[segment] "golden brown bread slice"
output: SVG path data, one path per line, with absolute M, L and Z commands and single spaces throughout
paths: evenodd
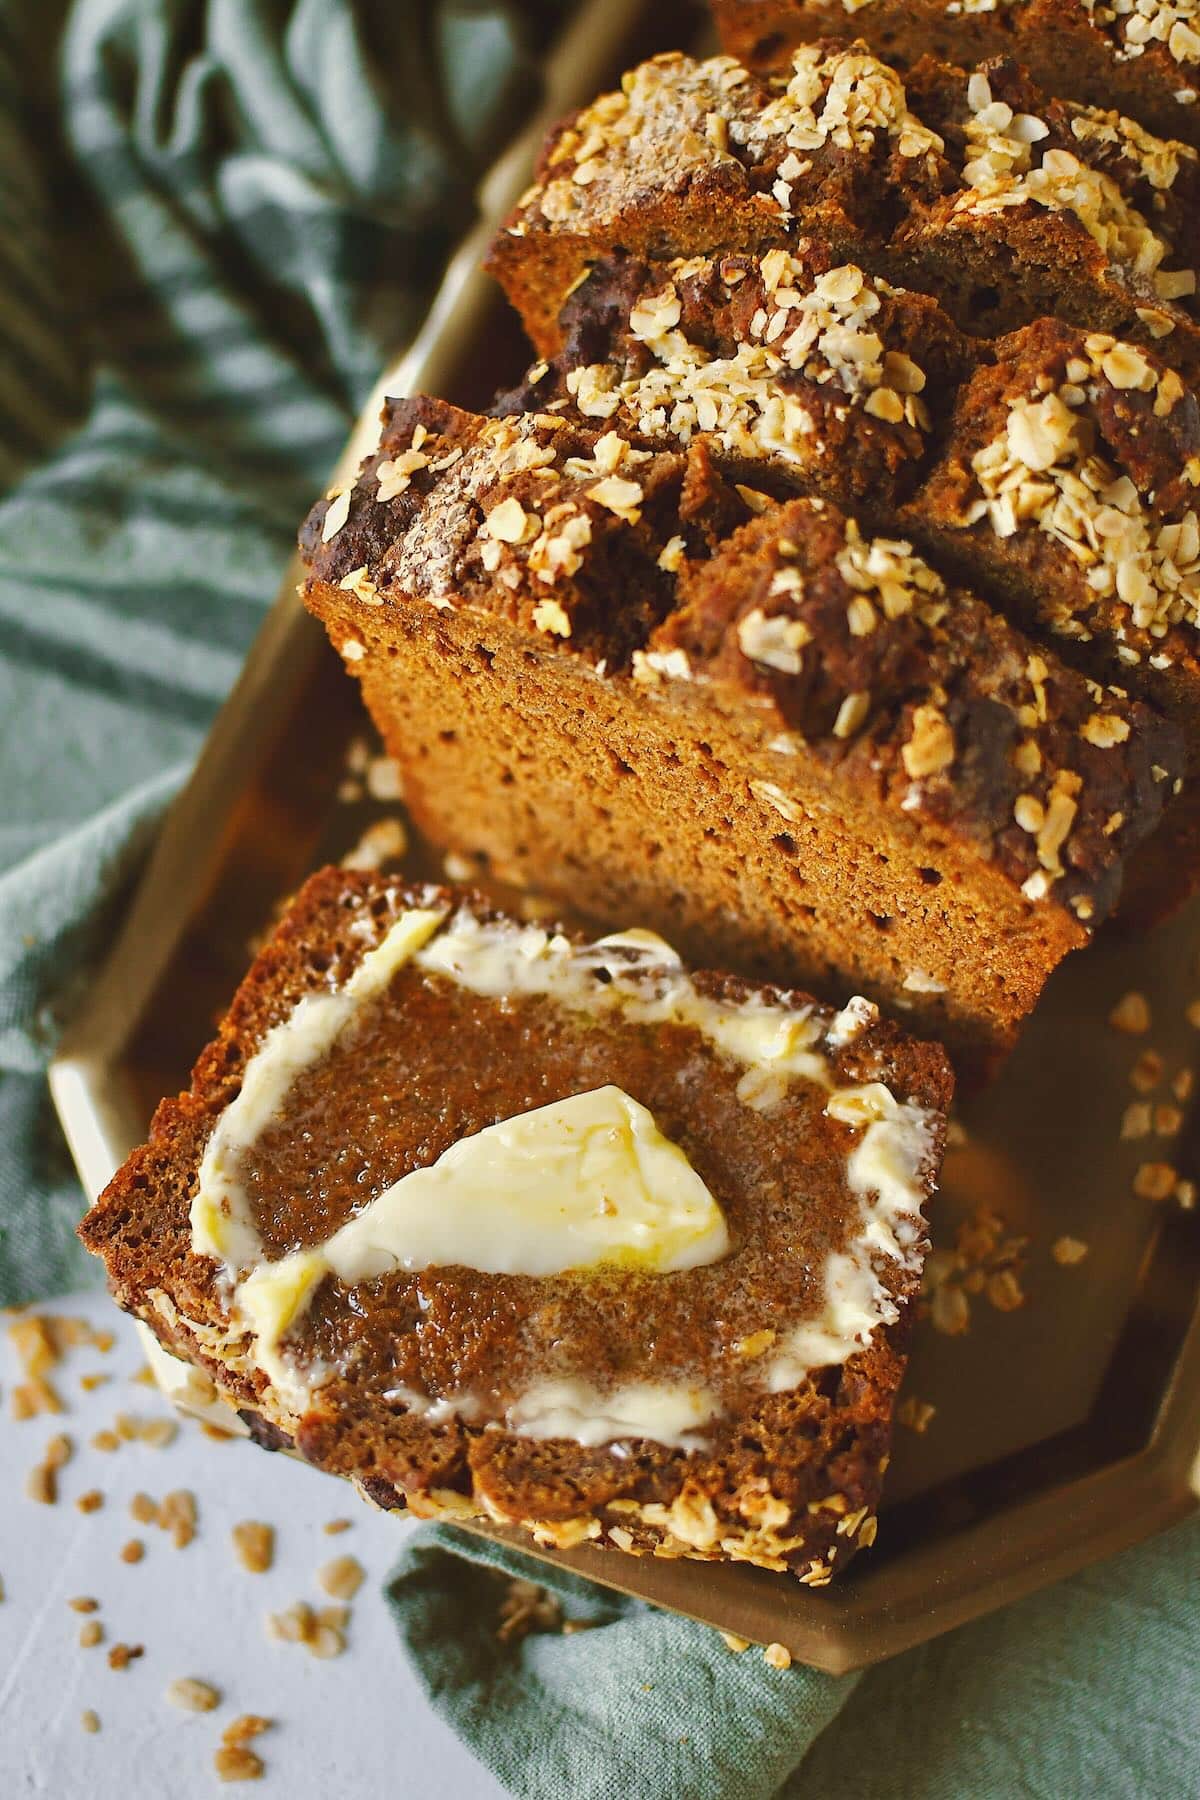
M 781 506 L 721 478 L 704 443 L 654 453 L 547 413 L 487 421 L 432 401 L 391 403 L 380 443 L 351 491 L 317 505 L 305 530 L 306 602 L 327 626 L 402 772 L 408 806 L 435 841 L 486 856 L 496 869 L 610 922 L 637 916 L 695 957 L 840 993 L 850 985 L 899 1010 L 977 1069 L 1004 1051 L 1060 957 L 1085 941 L 1116 900 L 1126 859 L 1155 824 L 1181 764 L 1177 733 L 1149 709 L 1073 672 L 897 541 L 874 538 L 831 504 L 800 500 Z
M 79 1228 L 122 1305 L 148 1324 L 168 1351 L 201 1368 L 260 1436 L 352 1481 L 377 1504 L 430 1516 L 487 1518 L 522 1527 L 543 1543 L 752 1562 L 820 1587 L 872 1538 L 911 1315 L 927 1245 L 921 1209 L 937 1180 L 951 1081 L 940 1050 L 908 1041 L 861 1003 L 835 1014 L 798 995 L 688 971 L 643 933 L 592 946 L 503 917 L 472 895 L 329 868 L 308 883 L 254 964 L 184 1094 L 159 1106 L 148 1143 L 132 1155 Z M 573 1157 L 569 1134 L 598 1107 L 614 1108 L 607 1138 Z M 259 1103 L 282 1053 L 288 1066 L 269 1109 Z M 504 1158 L 505 1180 L 487 1179 L 481 1144 Z M 553 1221 L 570 1210 L 570 1242 Z

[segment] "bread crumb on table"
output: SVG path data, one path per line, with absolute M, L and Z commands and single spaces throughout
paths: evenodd
M 271 1568 L 274 1557 L 275 1532 L 273 1526 L 260 1521 L 246 1520 L 233 1525 L 231 1536 L 237 1558 L 246 1572 L 263 1573 Z
M 1131 1035 L 1142 1035 L 1149 1030 L 1152 1022 L 1149 1004 L 1144 994 L 1136 990 L 1126 993 L 1109 1014 L 1109 1023 L 1116 1030 Z
M 99 1732 L 101 1728 L 101 1724 L 98 1714 L 91 1708 L 84 1710 L 80 1716 L 80 1723 L 82 1730 L 86 1733 L 93 1735 Z
M 1051 1247 L 1051 1254 L 1055 1262 L 1063 1266 L 1074 1266 L 1088 1256 L 1089 1247 L 1086 1242 L 1069 1235 L 1063 1235 L 1056 1239 Z
M 331 1560 L 318 1570 L 317 1580 L 324 1592 L 336 1599 L 352 1599 L 359 1589 L 365 1577 L 365 1571 L 356 1558 L 348 1555 Z
M 765 1647 L 763 1653 L 764 1659 L 769 1666 L 782 1670 L 790 1668 L 792 1661 L 791 1654 L 785 1646 L 778 1642 L 774 1642 Z
M 256 1753 L 239 1744 L 220 1747 L 214 1754 L 214 1767 L 221 1782 L 234 1782 L 260 1779 L 264 1772 L 264 1763 Z
M 220 1703 L 221 1696 L 219 1691 L 209 1683 L 192 1677 L 180 1677 L 171 1681 L 165 1691 L 165 1697 L 170 1704 L 182 1710 L 197 1713 L 213 1711 Z

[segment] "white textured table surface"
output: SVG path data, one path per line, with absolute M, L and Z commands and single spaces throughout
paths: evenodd
M 163 1450 L 136 1441 L 106 1455 L 88 1442 L 121 1411 L 141 1417 L 169 1416 L 158 1392 L 130 1379 L 144 1362 L 133 1328 L 102 1295 L 48 1303 L 46 1312 L 83 1317 L 117 1334 L 110 1354 L 75 1348 L 51 1375 L 67 1409 L 62 1417 L 13 1421 L 10 1396 L 21 1367 L 6 1340 L 0 1358 L 0 1650 L 0 1797 L 44 1795 L 53 1800 L 192 1800 L 192 1795 L 287 1793 L 296 1800 L 358 1800 L 358 1796 L 413 1791 L 465 1800 L 491 1800 L 503 1791 L 432 1713 L 406 1660 L 382 1596 L 383 1579 L 410 1524 L 368 1509 L 346 1485 L 239 1440 L 214 1442 L 193 1422 L 181 1420 L 175 1441 Z M 319 1661 L 299 1645 L 269 1641 L 264 1616 L 306 1598 L 315 1608 L 330 1602 L 316 1583 L 317 1568 L 341 1554 L 354 1554 L 368 1574 L 353 1604 L 345 1654 Z M 267 1768 L 260 1783 L 222 1787 L 212 1765 L 223 1728 L 242 1712 L 268 1715 L 276 1725 L 254 1742 Z M 140 1491 L 158 1500 L 177 1488 L 193 1492 L 199 1513 L 195 1542 L 177 1551 L 168 1534 L 130 1518 L 129 1501 Z M 70 1435 L 75 1453 L 59 1476 L 59 1502 L 44 1506 L 25 1497 L 26 1476 L 58 1430 Z M 233 1524 L 248 1518 L 273 1523 L 277 1533 L 273 1567 L 260 1575 L 243 1570 L 229 1538 Z M 194 1676 L 221 1690 L 221 1707 L 205 1715 L 180 1712 L 163 1698 L 169 1681 Z M 95 1648 L 78 1647 L 83 1617 L 67 1606 L 71 1596 L 94 1596 L 106 1638 Z M 144 1655 L 119 1672 L 108 1667 L 107 1651 L 116 1642 L 144 1645 Z M 84 1516 L 74 1502 L 90 1488 L 104 1492 L 103 1509 Z M 146 1544 L 141 1563 L 123 1563 L 120 1549 L 135 1536 Z M 79 1376 L 97 1369 L 112 1378 L 91 1393 L 81 1390 Z M 89 1736 L 79 1722 L 85 1708 L 98 1713 L 101 1731 Z M 322 1526 L 338 1516 L 353 1520 L 350 1530 L 327 1536 Z

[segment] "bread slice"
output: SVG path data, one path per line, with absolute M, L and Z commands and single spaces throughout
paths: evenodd
M 936 564 L 984 592 L 1026 630 L 1106 685 L 1126 686 L 1170 717 L 1184 735 L 1188 767 L 1200 770 L 1200 524 L 1200 402 L 1195 389 L 1155 352 L 1048 318 L 997 341 L 963 337 L 933 300 L 895 287 L 803 240 L 793 250 L 645 263 L 621 256 L 597 262 L 563 306 L 560 351 L 496 404 L 501 413 L 538 405 L 587 425 L 609 423 L 644 448 L 680 448 L 701 441 L 729 477 L 779 495 L 813 492 L 846 504 L 877 531 L 915 537 Z M 1165 914 L 1200 882 L 1200 782 L 1173 798 L 1166 825 L 1141 854 L 1125 910 L 1143 920 Z
M 1156 823 L 1180 762 L 1176 732 L 1148 709 L 1067 669 L 960 586 L 946 583 L 903 542 L 869 537 L 832 504 L 804 500 L 778 506 L 759 490 L 723 481 L 702 441 L 675 451 L 637 449 L 613 432 L 589 433 L 553 412 L 487 421 L 426 400 L 389 403 L 381 443 L 350 492 L 319 503 L 305 528 L 306 602 L 326 625 L 402 773 L 408 807 L 433 841 L 486 857 L 497 871 L 610 923 L 637 917 L 701 960 L 838 994 L 852 987 L 905 1014 L 976 1072 L 1008 1048 L 1053 966 L 1088 937 L 1116 901 L 1125 859 Z
M 645 63 L 550 137 L 533 185 L 497 237 L 489 261 L 543 356 L 559 347 L 558 318 L 571 286 L 599 256 L 621 252 L 643 259 L 790 248 L 799 237 L 819 237 L 841 261 L 933 294 L 965 332 L 993 336 L 1048 314 L 1141 343 L 1171 337 L 1171 357 L 1181 368 L 1200 365 L 1195 304 L 1197 153 L 1188 146 L 1153 138 L 1117 113 L 1098 114 L 1042 94 L 1014 63 L 996 62 L 974 71 L 925 61 L 907 81 L 860 46 L 814 45 L 797 50 L 790 78 L 760 79 L 726 56 L 699 62 L 675 53 Z
M 1200 147 L 1200 10 L 1192 0 L 1035 0 L 999 0 L 984 7 L 953 0 L 778 0 L 711 0 L 723 49 L 760 73 L 788 67 L 796 46 L 818 40 L 866 40 L 875 54 L 899 67 L 910 66 L 926 55 L 969 65 L 997 56 L 1016 56 L 1048 92 L 1126 114 L 1156 133 Z
M 664 943 L 636 930 L 593 945 L 504 917 L 470 894 L 329 868 L 309 881 L 249 973 L 184 1094 L 159 1106 L 150 1133 L 79 1227 L 85 1245 L 104 1258 L 114 1295 L 174 1354 L 203 1369 L 264 1439 L 350 1480 L 379 1504 L 452 1519 L 483 1517 L 522 1527 L 543 1543 L 755 1563 L 819 1587 L 872 1538 L 908 1328 L 927 1246 L 922 1210 L 937 1180 L 951 1080 L 941 1051 L 909 1042 L 860 1001 L 835 1014 L 800 995 L 686 971 Z

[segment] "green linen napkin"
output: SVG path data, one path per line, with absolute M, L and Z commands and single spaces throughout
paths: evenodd
M 322 482 L 383 359 L 415 324 L 446 255 L 469 219 L 474 180 L 535 90 L 535 51 L 564 0 L 294 0 L 6 0 L 0 29 L 0 1303 L 49 1295 L 97 1278 L 71 1235 L 82 1200 L 48 1104 L 43 1071 L 57 1030 L 107 940 L 154 827 L 272 598 L 299 519 Z M 566 1612 L 594 1628 L 497 1639 L 502 1584 L 522 1560 L 436 1528 L 410 1538 L 389 1592 L 400 1634 L 433 1700 L 479 1757 L 517 1794 L 749 1800 L 778 1791 L 822 1796 L 1177 1795 L 1197 1792 L 1197 1529 L 1191 1526 L 1035 1600 L 855 1681 L 769 1668 L 754 1650 L 735 1658 L 712 1632 L 554 1575 Z

